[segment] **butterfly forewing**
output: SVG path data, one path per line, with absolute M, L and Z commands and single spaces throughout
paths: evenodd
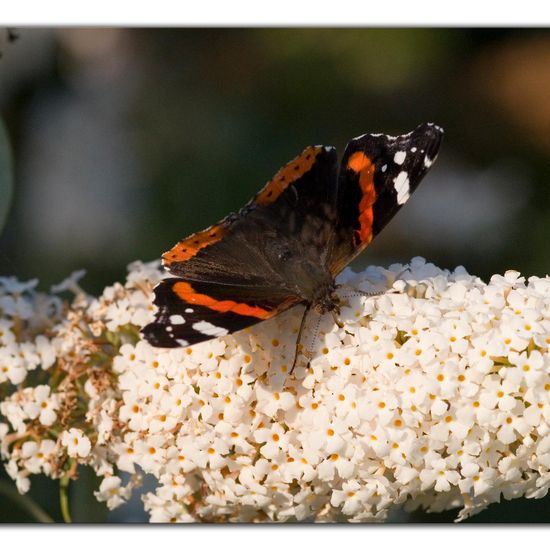
M 335 275 L 363 250 L 408 200 L 436 158 L 443 135 L 441 128 L 432 124 L 422 124 L 413 131 L 405 135 L 394 137 L 381 134 L 366 134 L 351 141 L 347 146 L 341 162 L 338 180 L 338 220 L 335 230 L 335 239 L 330 251 L 329 266 L 331 273 Z

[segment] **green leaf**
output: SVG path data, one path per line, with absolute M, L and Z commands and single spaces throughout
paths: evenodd
M 0 119 L 0 234 L 5 224 L 11 203 L 13 192 L 13 168 L 11 148 L 7 132 L 4 124 Z

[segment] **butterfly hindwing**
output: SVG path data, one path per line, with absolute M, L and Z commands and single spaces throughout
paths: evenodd
M 443 132 L 438 126 L 431 124 L 422 124 L 413 131 L 405 135 L 394 137 L 381 134 L 366 134 L 350 141 L 344 153 L 340 167 L 338 183 L 338 221 L 336 226 L 335 239 L 330 253 L 329 266 L 331 273 L 335 275 L 366 247 L 405 203 L 416 188 L 436 158 L 442 138 Z
M 141 331 L 152 345 L 159 347 L 180 347 L 195 344 L 208 339 L 232 333 L 271 317 L 278 312 L 273 302 L 262 305 L 226 298 L 217 291 L 219 287 L 208 284 L 191 284 L 179 278 L 168 278 L 161 281 L 155 289 L 155 298 L 154 303 L 158 309 L 155 322 L 149 324 Z M 275 305 L 289 307 L 294 303 L 286 304 L 281 302 Z

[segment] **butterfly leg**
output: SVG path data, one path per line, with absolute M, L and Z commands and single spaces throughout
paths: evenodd
M 292 374 L 294 370 L 297 363 L 298 358 L 300 354 L 302 344 L 301 343 L 303 332 L 306 325 L 307 317 L 311 307 L 309 304 L 305 309 L 303 313 L 296 341 L 294 357 L 291 369 L 289 374 Z

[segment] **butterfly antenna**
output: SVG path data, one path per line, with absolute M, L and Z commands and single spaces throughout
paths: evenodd
M 336 287 L 337 289 L 342 288 L 346 288 L 350 290 L 350 292 L 344 295 L 344 298 L 350 298 L 358 296 L 373 297 L 380 296 L 384 294 L 395 292 L 392 288 L 387 288 L 383 290 L 377 291 L 365 291 L 352 286 L 348 284 L 337 284 Z M 405 266 L 395 277 L 394 282 L 400 280 L 401 276 L 409 269 L 409 266 Z
M 303 332 L 306 324 L 306 320 L 311 306 L 307 305 L 303 313 L 296 341 L 294 358 L 292 366 L 289 374 L 292 374 L 294 370 L 299 356 Z
M 390 289 L 386 289 L 379 291 L 366 291 L 359 289 L 347 284 L 338 284 L 335 288 L 346 288 L 350 291 L 344 294 L 343 298 L 347 299 L 358 296 L 373 297 L 382 295 L 388 293 Z

